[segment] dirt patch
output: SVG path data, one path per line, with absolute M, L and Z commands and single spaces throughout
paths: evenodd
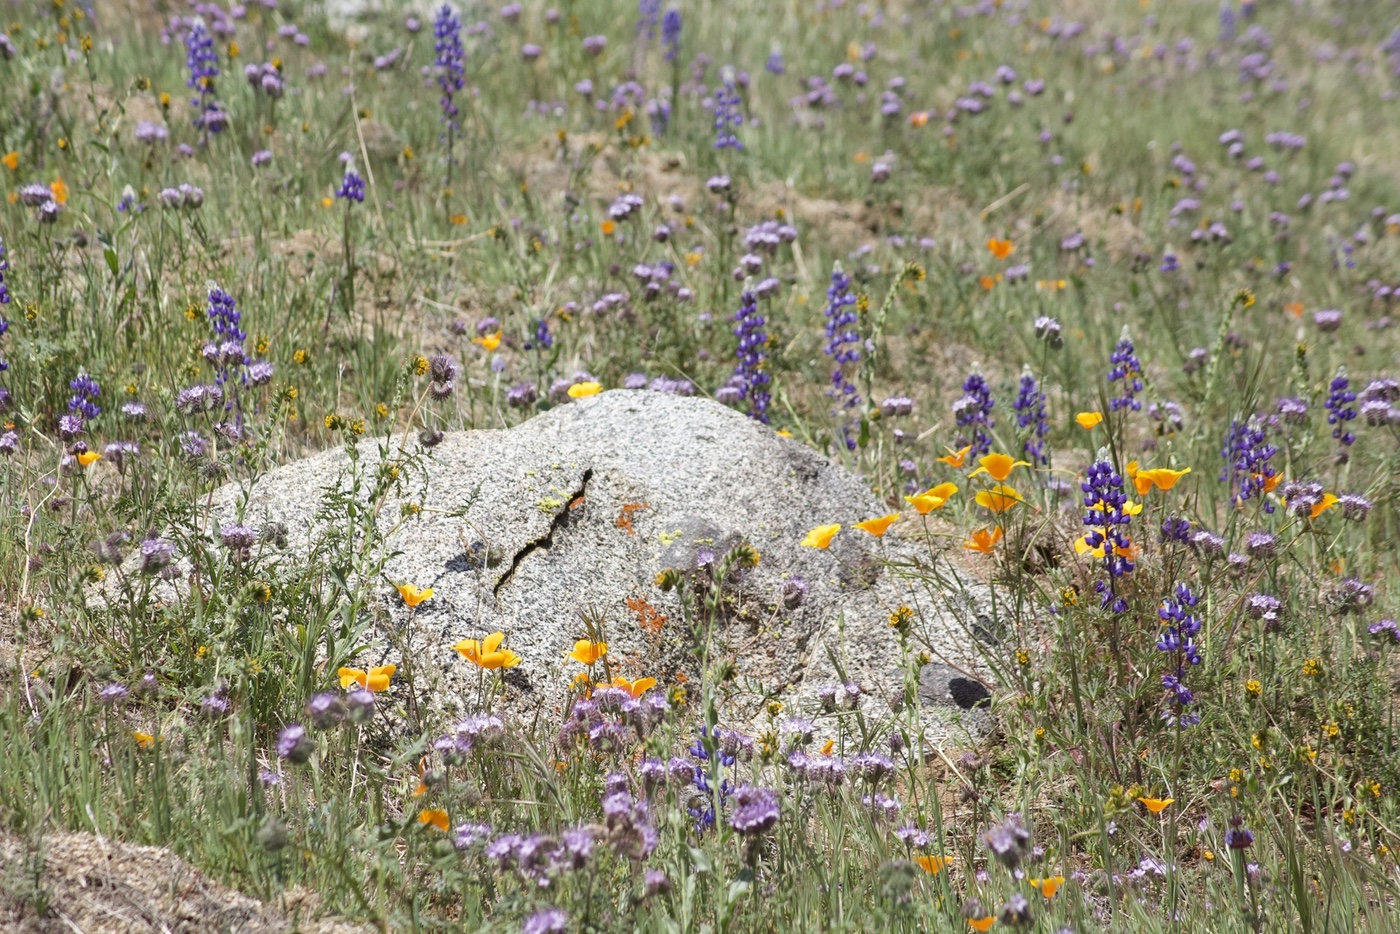
M 38 847 L 9 835 L 0 835 L 0 928 L 20 934 L 81 931 L 90 934 L 102 932 L 267 932 L 300 931 L 321 934 L 357 934 L 374 929 L 336 919 L 302 920 L 312 906 L 305 899 L 287 898 L 292 911 L 285 912 L 212 881 L 167 849 L 110 842 L 89 834 L 62 833 L 45 836 Z

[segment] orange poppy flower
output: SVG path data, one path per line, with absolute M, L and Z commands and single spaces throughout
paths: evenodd
M 997 281 L 995 277 L 988 275 L 979 276 L 979 285 L 983 290 L 988 291 L 995 287 L 996 281 Z
M 447 812 L 442 809 L 425 809 L 420 811 L 418 818 L 419 823 L 432 826 L 445 833 L 449 828 L 449 820 Z
M 81 466 L 86 467 L 90 466 L 94 463 L 102 458 L 102 453 L 91 451 L 86 451 L 76 455 L 76 459 Z
M 975 476 L 986 473 L 999 483 L 1004 482 L 1014 470 L 1016 466 L 1031 466 L 1028 462 L 1015 460 L 1009 455 L 997 453 L 990 453 L 979 459 L 980 466 L 968 475 Z
M 915 862 L 928 873 L 935 876 L 939 874 L 939 872 L 953 861 L 953 857 L 932 855 L 925 855 L 916 858 Z
M 65 205 L 69 196 L 69 189 L 65 182 L 60 178 L 56 178 L 54 182 L 49 186 L 53 197 L 54 201 L 61 205 Z
M 904 498 L 922 515 L 926 515 L 932 511 L 943 507 L 949 498 L 958 491 L 958 486 L 949 482 L 945 482 L 915 496 Z
M 1181 477 L 1191 472 L 1190 467 L 1179 471 L 1166 468 L 1156 468 L 1148 470 L 1137 470 L 1131 475 L 1135 487 L 1140 496 L 1144 496 L 1155 486 L 1158 490 L 1166 491 L 1171 489 Z
M 927 124 L 931 116 L 928 111 L 917 111 L 910 114 L 908 121 L 911 127 L 920 128 Z
M 995 513 L 1001 513 L 1009 510 L 1018 504 L 1024 502 L 1023 496 L 1013 488 L 1000 483 L 988 490 L 979 491 L 975 498 L 977 504 Z
M 991 238 L 986 243 L 987 248 L 997 260 L 1004 260 L 1015 251 L 1015 246 L 1011 241 L 997 238 Z
M 6 167 L 12 171 L 17 170 L 19 161 L 19 155 L 17 151 L 12 151 L 5 154 L 0 160 Z
M 991 529 L 980 529 L 971 533 L 971 538 L 963 543 L 965 549 L 988 555 L 993 554 L 994 546 L 1003 538 L 1003 530 L 999 525 Z
M 415 607 L 431 598 L 434 593 L 433 588 L 422 588 L 410 583 L 395 586 L 398 592 L 406 605 L 411 608 Z
M 640 698 L 650 689 L 657 685 L 657 679 L 650 677 L 645 677 L 630 681 L 621 677 L 615 677 L 613 681 L 602 687 L 610 687 L 625 691 L 634 698 Z
M 1310 512 L 1310 518 L 1314 519 L 1319 517 L 1323 513 L 1334 506 L 1340 500 L 1337 496 L 1330 493 L 1326 493 L 1319 502 L 1312 506 Z
M 816 527 L 808 532 L 801 542 L 801 546 L 823 549 L 827 549 L 841 528 L 840 524 L 830 524 Z
M 601 222 L 600 228 L 603 235 L 606 236 L 612 236 L 616 230 L 617 225 L 613 220 L 608 219 Z
M 1304 310 L 1304 306 L 1302 302 L 1287 303 L 1284 307 L 1289 314 L 1295 318 L 1301 318 Z
M 381 692 L 388 689 L 392 676 L 396 673 L 397 665 L 387 665 L 372 668 L 368 672 L 354 668 L 342 667 L 337 670 L 337 674 L 341 687 L 345 689 L 356 683 L 372 692 Z
M 988 931 L 997 919 L 992 914 L 981 918 L 971 919 L 967 919 L 967 923 L 971 929 L 982 934 Z
M 1045 899 L 1052 899 L 1065 881 L 1065 877 L 1061 876 L 1055 876 L 1042 879 L 1032 878 L 1027 881 L 1040 892 Z
M 878 538 L 882 537 L 893 523 L 899 518 L 899 512 L 867 520 L 855 524 L 855 528 L 862 530 Z
M 1083 429 L 1090 430 L 1095 427 L 1103 421 L 1103 413 L 1096 411 L 1090 412 L 1082 412 L 1077 414 L 1075 420 Z
M 502 333 L 499 329 L 495 331 L 472 339 L 472 342 L 481 345 L 487 352 L 493 352 L 498 348 L 502 340 Z
M 589 397 L 597 395 L 602 391 L 602 387 L 599 383 L 592 381 L 586 381 L 571 385 L 567 391 L 568 396 L 572 399 L 577 399 Z
M 964 465 L 966 457 L 971 449 L 971 445 L 968 445 L 955 452 L 949 447 L 949 455 L 936 458 L 937 461 L 944 463 L 956 469 L 961 469 Z
M 488 669 L 508 668 L 517 666 L 522 659 L 515 652 L 505 649 L 501 649 L 500 645 L 504 638 L 504 632 L 497 631 L 481 640 L 460 640 L 454 648 L 466 659 L 481 668 Z
M 132 734 L 134 740 L 139 748 L 144 750 L 152 748 L 155 744 L 156 740 L 156 736 L 142 732 L 137 731 Z
M 1168 798 L 1162 799 L 1146 797 L 1139 797 L 1138 800 L 1148 811 L 1154 814 L 1159 813 L 1175 802 L 1173 798 Z
M 607 654 L 608 646 L 606 642 L 593 642 L 586 639 L 577 640 L 573 649 L 567 656 L 572 659 L 590 667 L 594 665 Z

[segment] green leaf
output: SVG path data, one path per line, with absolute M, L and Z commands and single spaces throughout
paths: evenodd
M 697 873 L 708 873 L 712 871 L 712 863 L 708 855 L 701 849 L 694 847 L 688 847 L 689 855 L 693 865 Z
M 119 267 L 117 253 L 113 248 L 109 247 L 104 249 L 104 257 L 108 267 L 115 277 L 118 273 Z

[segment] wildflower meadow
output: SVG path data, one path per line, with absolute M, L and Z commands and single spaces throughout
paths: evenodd
M 0 801 L 0 927 L 22 931 L 113 930 L 645 931 L 1400 931 L 1399 671 L 1400 342 L 1400 4 L 1392 0 L 454 0 L 6 0 L 0 4 Z M 496 591 L 594 496 L 581 488 L 530 504 L 549 531 L 512 556 L 476 539 L 464 505 L 414 493 L 453 431 L 515 432 L 626 393 L 704 406 L 841 465 L 883 503 L 868 516 L 813 515 L 787 544 L 822 571 L 755 595 L 751 576 L 777 559 L 748 539 L 715 537 L 684 562 L 634 568 L 636 595 L 559 620 L 520 619 L 442 643 L 459 690 L 432 689 L 412 625 L 446 607 L 442 583 L 395 576 L 425 522 L 462 519 L 464 571 L 494 574 Z M 882 678 L 840 674 L 812 684 L 754 684 L 742 626 L 783 645 L 785 622 L 820 586 L 856 592 L 881 574 L 942 600 L 975 664 L 950 662 L 914 601 L 880 610 Z M 44 859 L 77 839 L 161 849 L 276 922 L 111 911 L 80 924 Z M 316 529 L 263 521 L 251 504 L 276 468 L 339 450 L 340 481 L 304 492 Z M 704 496 L 775 481 L 738 456 Z M 610 535 L 650 536 L 641 500 L 609 519 Z M 566 633 L 542 667 L 530 634 L 547 622 Z M 655 654 L 623 660 L 620 632 L 652 638 Z M 924 671 L 942 664 L 958 676 L 931 695 Z M 987 595 L 974 613 L 957 588 Z

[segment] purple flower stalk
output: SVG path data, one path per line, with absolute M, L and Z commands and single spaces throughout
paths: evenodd
M 825 311 L 827 344 L 825 354 L 833 359 L 832 385 L 827 391 L 838 403 L 834 415 L 844 409 L 852 409 L 860 404 L 861 398 L 847 373 L 847 367 L 860 361 L 860 336 L 855 328 L 859 319 L 856 309 L 857 299 L 851 288 L 851 281 L 838 264 L 832 274 Z M 842 423 L 842 435 L 848 450 L 854 450 L 857 442 L 850 434 L 849 420 Z
M 348 202 L 363 203 L 365 194 L 365 185 L 364 181 L 353 168 L 347 168 L 343 176 L 342 183 L 335 196 Z
M 197 92 L 197 96 L 191 99 L 191 105 L 199 110 L 195 120 L 195 125 L 208 132 L 218 133 L 227 126 L 227 116 L 222 110 L 215 96 L 214 80 L 220 75 L 212 37 L 202 22 L 196 21 L 186 36 L 187 66 L 191 74 L 186 86 Z
M 1164 626 L 1155 647 L 1169 656 L 1174 670 L 1161 676 L 1163 687 L 1168 691 L 1170 703 L 1176 708 L 1175 712 L 1167 712 L 1163 716 L 1174 725 L 1189 726 L 1199 722 L 1199 715 L 1184 710 L 1195 703 L 1194 694 L 1184 683 L 1186 665 L 1197 666 L 1202 662 L 1194 639 L 1201 629 L 1201 624 L 1191 612 L 1198 602 L 1197 596 L 1184 584 L 1178 584 L 1174 599 L 1165 600 L 1157 613 Z
M 1083 503 L 1086 510 L 1083 522 L 1089 529 L 1085 537 L 1085 544 L 1091 549 L 1103 548 L 1103 562 L 1111 580 L 1132 572 L 1135 566 L 1127 555 L 1132 543 L 1125 530 L 1132 517 L 1125 511 L 1127 498 L 1123 490 L 1123 479 L 1106 460 L 1099 460 L 1089 468 L 1087 480 L 1080 485 L 1084 494 Z M 1114 613 L 1126 612 L 1127 601 L 1114 593 L 1112 588 L 1099 582 L 1098 589 L 1102 596 L 1103 607 Z
M 971 457 L 979 457 L 990 450 L 992 443 L 990 430 L 995 424 L 992 414 L 995 404 L 988 385 L 981 373 L 974 370 L 963 383 L 964 395 L 953 403 L 952 409 L 957 426 L 962 429 L 956 442 L 959 447 L 971 446 Z
M 738 361 L 734 371 L 733 383 L 739 391 L 740 398 L 749 402 L 749 416 L 765 424 L 769 423 L 768 406 L 771 396 L 767 388 L 771 379 L 765 368 L 767 357 L 766 351 L 768 336 L 765 330 L 765 318 L 759 311 L 757 299 L 752 291 L 744 290 L 741 305 L 735 316 L 736 325 L 734 332 L 738 340 Z
M 1257 419 L 1252 418 L 1246 423 L 1232 421 L 1228 432 L 1225 446 L 1220 453 L 1227 463 L 1219 478 L 1229 483 L 1232 491 L 1232 497 L 1237 504 L 1254 497 L 1260 497 L 1272 486 L 1277 473 L 1269 462 L 1277 450 L 1274 445 L 1267 443 L 1265 431 Z M 1264 499 L 1263 506 L 1265 513 L 1272 513 L 1275 505 Z
M 732 69 L 725 68 L 723 84 L 716 89 L 714 97 L 714 113 L 715 149 L 731 149 L 742 152 L 744 146 L 735 133 L 735 129 L 743 125 L 744 120 L 741 108 L 742 99 L 737 90 Z
M 1050 459 L 1044 439 L 1049 432 L 1045 404 L 1045 397 L 1032 374 L 1027 370 L 1022 374 L 1018 395 L 1012 407 L 1017 414 L 1017 427 L 1026 433 L 1023 442 L 1023 451 L 1032 464 L 1049 466 Z
M 437 83 L 441 91 L 440 103 L 443 121 L 452 130 L 460 129 L 457 123 L 459 111 L 454 101 L 454 95 L 463 89 L 465 82 L 465 52 L 461 38 L 461 22 L 445 2 L 436 15 L 434 23 L 435 54 L 434 66 L 437 71 Z
M 682 16 L 679 10 L 671 7 L 665 14 L 662 20 L 662 42 L 664 50 L 664 60 L 668 62 L 675 62 L 680 54 L 682 27 Z
M 1355 442 L 1355 435 L 1349 430 L 1348 423 L 1356 418 L 1357 410 L 1351 405 L 1357 398 L 1357 394 L 1349 389 L 1350 384 L 1344 368 L 1339 368 L 1337 374 L 1331 382 L 1329 388 L 1329 394 L 1324 406 L 1327 411 L 1327 423 L 1334 426 L 1332 435 L 1342 447 L 1348 447 Z
M 1110 383 L 1121 383 L 1121 396 L 1110 399 L 1110 411 L 1126 409 L 1137 411 L 1141 409 L 1141 402 L 1136 399 L 1136 394 L 1144 389 L 1141 377 L 1142 367 L 1139 359 L 1135 354 L 1134 346 L 1125 328 L 1110 358 L 1111 368 L 1107 377 Z

